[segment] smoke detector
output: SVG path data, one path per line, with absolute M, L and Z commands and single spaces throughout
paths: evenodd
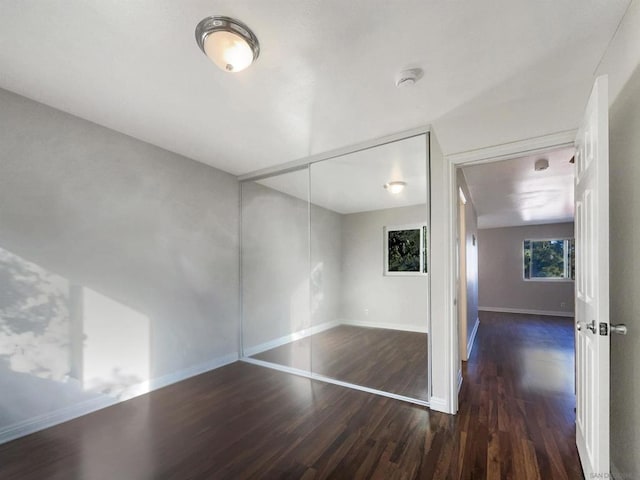
M 541 171 L 545 170 L 549 167 L 549 163 L 548 159 L 542 158 L 535 161 L 534 167 L 535 171 Z
M 419 68 L 411 68 L 400 71 L 396 76 L 395 84 L 398 88 L 402 87 L 411 86 L 418 82 L 422 78 L 424 74 L 423 69 Z

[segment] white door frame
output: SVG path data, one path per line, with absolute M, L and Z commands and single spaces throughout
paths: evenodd
M 458 243 L 458 302 L 457 300 L 458 311 L 459 359 L 462 361 L 467 361 L 467 346 L 467 321 L 467 263 L 466 228 L 466 211 L 465 213 L 466 204 L 460 196 L 461 188 L 459 187 L 458 210 L 458 233 L 457 237 Z
M 457 269 L 456 260 L 457 250 L 456 239 L 458 235 L 458 193 L 456 169 L 464 165 L 488 163 L 500 160 L 506 160 L 544 152 L 554 149 L 566 147 L 573 147 L 577 130 L 573 129 L 556 133 L 509 143 L 454 154 L 445 156 L 446 193 L 449 200 L 448 234 L 450 239 L 448 256 L 449 262 L 448 268 L 453 274 L 448 276 L 450 280 L 447 289 L 448 304 L 453 306 L 450 310 L 448 330 L 450 337 L 446 343 L 448 351 L 448 358 L 452 359 L 449 373 L 451 389 L 448 408 L 451 413 L 456 413 L 458 409 L 458 380 L 461 366 L 457 360 L 457 351 L 459 347 L 458 330 L 458 314 L 456 305 L 457 286 L 455 273 Z

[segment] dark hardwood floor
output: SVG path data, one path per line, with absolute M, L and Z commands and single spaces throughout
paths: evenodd
M 341 325 L 336 327 L 258 354 L 251 357 L 257 359 L 308 371 L 311 367 L 315 373 L 346 382 L 423 400 L 428 400 L 428 391 L 427 334 L 423 333 L 345 325 Z
M 97 479 L 120 480 L 149 479 L 360 479 L 575 479 L 582 478 L 574 437 L 573 366 L 571 356 L 573 341 L 572 324 L 565 319 L 492 314 L 482 316 L 476 346 L 466 368 L 459 413 L 456 417 L 437 413 L 417 406 L 244 363 L 236 363 L 66 423 L 0 446 L 0 479 Z

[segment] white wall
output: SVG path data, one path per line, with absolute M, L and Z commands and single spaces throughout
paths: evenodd
M 519 89 L 518 97 L 505 102 L 493 102 L 494 94 L 503 91 L 509 85 L 499 85 L 492 91 L 481 92 L 475 100 L 462 105 L 433 122 L 444 150 L 449 155 L 479 149 L 571 130 L 577 128 L 577 115 L 581 114 L 592 85 L 591 79 L 587 77 L 573 84 L 558 85 L 554 78 L 546 79 L 548 88 L 544 93 L 533 96 L 528 89 Z
M 239 192 L 235 177 L 0 89 L 0 289 L 0 355 L 0 441 L 73 416 L 132 393 L 126 389 L 139 386 L 138 392 L 237 359 L 238 335 L 238 226 Z
M 462 169 L 457 169 L 457 186 L 462 189 L 467 201 L 465 205 L 465 237 L 464 241 L 466 246 L 466 276 L 467 326 L 466 333 L 467 337 L 466 342 L 468 349 L 478 317 L 478 238 L 477 215 L 465 177 Z
M 457 384 L 454 379 L 453 372 L 457 375 L 460 369 L 460 361 L 457 354 L 458 343 L 455 332 L 457 325 L 454 320 L 455 307 L 452 301 L 452 291 L 455 273 L 451 268 L 454 225 L 452 221 L 451 205 L 456 204 L 457 194 L 455 187 L 455 178 L 451 178 L 451 171 L 442 151 L 435 132 L 431 130 L 429 137 L 431 203 L 431 257 L 430 274 L 432 281 L 430 285 L 430 334 L 429 343 L 431 350 L 431 391 L 430 408 L 434 410 L 449 413 L 457 413 Z M 452 187 L 451 197 L 448 193 L 448 186 Z
M 502 309 L 565 314 L 572 315 L 574 310 L 574 282 L 569 280 L 565 281 L 524 281 L 523 276 L 523 240 L 531 239 L 572 238 L 574 234 L 574 223 L 563 223 L 559 224 L 535 225 L 478 230 L 479 309 Z
M 640 479 L 640 377 L 638 373 L 640 361 L 640 257 L 637 252 L 640 239 L 640 196 L 637 189 L 640 184 L 640 73 L 640 2 L 635 0 L 631 5 L 602 63 L 599 74 L 608 73 L 610 82 L 610 99 L 613 103 L 610 111 L 610 323 L 625 323 L 630 331 L 627 336 L 611 335 L 611 430 L 610 434 L 612 471 L 617 480 Z
M 342 216 L 342 274 L 343 272 L 341 322 L 350 324 L 426 332 L 428 311 L 428 276 L 384 276 L 384 227 L 426 223 L 427 219 L 426 205 L 411 206 L 350 214 Z

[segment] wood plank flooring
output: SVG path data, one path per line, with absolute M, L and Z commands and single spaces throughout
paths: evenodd
M 423 333 L 345 325 L 341 325 L 336 327 L 258 354 L 251 357 L 258 359 L 307 371 L 312 368 L 315 373 L 346 382 L 428 401 L 428 391 L 427 334 Z
M 467 365 L 459 415 L 452 416 L 436 413 L 417 406 L 244 363 L 236 363 L 35 434 L 0 446 L 0 479 L 93 479 L 124 480 L 149 479 L 431 479 L 583 479 L 575 447 L 571 350 L 573 339 L 572 324 L 565 319 L 492 314 L 482 316 L 475 349 Z

